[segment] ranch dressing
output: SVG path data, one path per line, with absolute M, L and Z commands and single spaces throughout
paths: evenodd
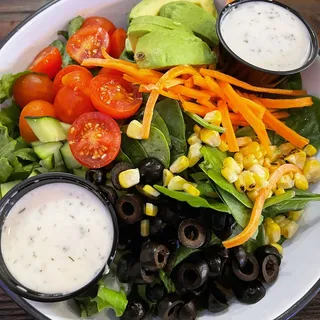
M 311 38 L 308 29 L 300 19 L 288 10 L 278 5 L 268 2 L 256 1 L 240 4 L 231 10 L 223 19 L 221 23 L 221 34 L 228 47 L 237 55 L 248 63 L 261 68 L 274 71 L 285 71 L 297 69 L 302 66 L 308 59 L 311 48 Z
M 12 276 L 26 288 L 45 294 L 67 294 L 75 291 L 87 285 L 105 266 L 112 250 L 114 234 L 113 223 L 109 210 L 94 194 L 82 187 L 68 183 L 53 183 L 39 187 L 22 196 L 12 208 L 6 219 L 2 228 L 1 249 L 4 261 Z

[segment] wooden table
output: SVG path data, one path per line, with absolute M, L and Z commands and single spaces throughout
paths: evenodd
M 0 41 L 16 26 L 23 20 L 35 11 L 41 6 L 51 1 L 52 0 L 0 0 Z M 293 7 L 303 15 L 315 29 L 320 40 L 320 0 L 283 0 L 281 1 Z M 28 315 L 0 289 L 0 320 L 32 320 L 33 318 Z M 293 318 L 295 320 L 320 320 L 320 293 L 306 308 Z

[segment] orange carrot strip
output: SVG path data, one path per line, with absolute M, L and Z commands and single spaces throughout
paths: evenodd
M 119 59 L 116 59 L 110 56 L 107 52 L 105 47 L 102 47 L 101 50 L 103 56 L 106 60 L 115 61 L 119 62 Z M 137 64 L 131 62 L 126 60 L 121 60 L 122 63 L 126 65 L 130 66 L 134 68 L 139 69 Z
M 257 101 L 258 101 L 267 108 L 280 109 L 298 108 L 311 106 L 313 105 L 313 101 L 311 97 L 307 97 L 292 99 L 274 99 L 260 98 L 256 97 Z
M 238 146 L 234 130 L 233 129 L 232 123 L 229 116 L 229 112 L 228 107 L 225 101 L 221 100 L 218 103 L 218 109 L 220 112 L 222 116 L 222 124 L 225 129 L 226 129 L 225 133 L 226 139 L 229 149 L 231 152 L 235 152 L 239 151 L 239 146 Z
M 162 86 L 166 89 L 168 89 L 174 86 L 178 85 L 185 84 L 185 80 L 176 78 L 177 79 L 172 79 L 165 81 L 164 86 Z
M 206 93 L 204 93 L 199 90 L 198 90 L 191 88 L 187 88 L 181 85 L 177 85 L 179 86 L 172 87 L 169 89 L 167 90 L 187 97 L 189 97 L 195 99 L 203 99 L 208 100 L 210 99 L 210 95 Z
M 279 179 L 284 175 L 290 172 L 296 173 L 301 171 L 296 165 L 288 164 L 282 165 L 272 173 L 267 187 L 260 190 L 257 198 L 254 205 L 249 222 L 245 229 L 241 233 L 234 237 L 223 242 L 223 244 L 226 248 L 230 248 L 244 244 L 247 241 L 254 235 L 257 230 L 259 226 L 261 216 L 264 204 L 270 191 L 275 187 Z
M 281 89 L 265 88 L 253 86 L 249 84 L 239 80 L 231 76 L 227 75 L 215 70 L 201 69 L 200 72 L 203 76 L 206 76 L 214 78 L 228 83 L 241 88 L 251 91 L 257 92 L 261 92 L 275 94 L 287 95 L 292 96 L 296 96 L 305 95 L 306 93 L 305 91 L 301 90 L 291 90 Z
M 289 117 L 291 115 L 287 112 L 285 111 L 282 111 L 278 112 L 274 112 L 273 115 L 275 117 L 278 119 L 285 119 Z
M 189 77 L 189 78 L 187 81 L 186 79 L 184 85 L 188 88 L 193 88 L 195 84 L 194 85 L 193 78 L 194 77 Z
M 218 83 L 213 79 L 209 77 L 205 77 L 205 82 L 207 87 L 213 92 L 217 93 L 220 98 L 226 100 L 226 97 L 223 91 L 220 87 Z
M 244 120 L 231 120 L 233 125 L 235 128 L 239 126 L 244 126 L 242 127 L 249 126 L 248 122 L 247 122 Z
M 215 106 L 212 102 L 211 102 L 205 99 L 198 99 L 196 100 L 198 104 L 202 105 L 210 109 L 211 111 L 216 110 L 217 110 L 216 104 Z
M 278 134 L 284 138 L 295 146 L 301 149 L 309 143 L 309 140 L 303 137 L 287 126 L 267 110 L 266 111 L 263 119 L 266 124 L 267 125 Z
M 194 74 L 193 79 L 194 84 L 206 90 L 208 89 L 207 85 L 206 85 L 204 77 L 203 77 L 200 75 L 195 75 Z
M 266 109 L 257 103 L 251 100 L 245 98 L 241 98 L 247 105 L 252 112 L 254 112 L 254 113 L 259 119 L 263 119 L 264 114 Z
M 182 107 L 185 111 L 189 112 L 194 113 L 202 117 L 204 117 L 210 110 L 206 108 L 195 103 L 185 101 L 182 97 L 181 99 Z
M 142 80 L 140 79 L 136 79 L 135 77 L 125 74 L 123 75 L 123 79 L 131 83 L 136 84 L 143 84 Z
M 172 92 L 169 92 L 155 88 L 151 88 L 151 89 L 146 85 L 140 85 L 139 90 L 139 92 L 145 93 L 149 93 L 153 90 L 159 93 L 159 95 L 161 95 L 165 97 L 177 100 L 179 100 L 179 95 L 176 94 Z M 186 97 L 183 98 L 188 101 L 189 101 L 190 98 Z

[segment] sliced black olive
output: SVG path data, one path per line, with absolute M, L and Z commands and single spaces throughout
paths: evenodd
M 148 158 L 141 161 L 138 167 L 139 168 L 140 176 L 141 181 L 145 184 L 154 184 L 161 180 L 162 180 L 163 171 L 165 168 L 161 161 L 156 158 Z
M 177 238 L 177 229 L 173 226 L 166 224 L 160 232 L 154 235 L 150 235 L 150 239 L 153 241 L 158 242 L 164 245 L 168 248 L 170 252 L 175 251 L 180 247 L 180 243 L 178 239 Z
M 180 285 L 181 287 L 186 289 L 187 290 L 194 290 L 200 287 L 208 280 L 209 276 L 209 268 L 205 260 L 200 260 L 192 263 L 190 262 L 185 262 L 180 265 L 178 270 L 177 273 L 177 281 Z
M 117 192 L 112 187 L 104 185 L 99 185 L 99 189 L 103 195 L 107 196 L 106 197 L 113 206 L 115 206 L 116 201 L 118 197 Z
M 197 313 L 197 309 L 195 304 L 193 301 L 189 301 L 181 307 L 179 311 L 178 316 L 180 320 L 192 320 L 196 319 Z
M 110 178 L 113 185 L 116 190 L 124 190 L 121 186 L 119 180 L 119 174 L 124 171 L 131 169 L 134 169 L 134 166 L 126 162 L 119 162 L 113 167 L 110 173 Z
M 210 277 L 215 278 L 216 278 L 221 274 L 222 266 L 223 266 L 222 259 L 217 253 L 209 249 L 211 249 L 212 248 L 208 248 L 208 249 L 204 251 L 204 258 L 208 265 L 210 273 L 209 272 Z
M 150 285 L 150 284 L 146 286 L 146 298 L 151 302 L 157 302 L 162 300 L 166 294 L 166 290 L 164 286 L 165 285 L 160 284 Z
M 130 267 L 134 262 L 134 257 L 131 253 L 127 253 L 122 256 L 117 264 L 116 275 L 120 282 L 124 283 L 128 283 L 130 281 L 129 278 L 129 274 L 128 272 Z
M 241 302 L 247 304 L 254 304 L 261 300 L 265 295 L 266 291 L 266 290 L 262 283 L 258 280 L 253 280 L 255 281 L 247 282 L 239 281 L 235 286 L 234 284 L 233 290 L 237 299 Z
M 144 268 L 149 271 L 156 271 L 165 267 L 170 253 L 169 249 L 165 246 L 155 242 L 150 241 L 144 244 L 141 250 L 140 256 L 140 260 L 143 267 Z
M 265 257 L 261 265 L 261 275 L 263 279 L 266 283 L 270 283 L 276 280 L 278 276 L 279 272 L 279 263 L 277 257 L 274 255 L 269 255 Z
M 147 315 L 148 311 L 148 304 L 141 299 L 137 298 L 134 299 L 129 299 L 126 309 L 120 319 L 123 320 L 140 320 L 144 318 Z
M 104 185 L 106 182 L 106 173 L 104 169 L 90 169 L 86 172 L 85 176 L 86 180 L 87 180 L 96 185 Z
M 149 230 L 150 236 L 152 236 L 158 234 L 162 232 L 166 225 L 162 220 L 157 217 L 153 219 L 150 219 L 149 222 Z
M 233 226 L 227 226 L 221 230 L 214 230 L 214 233 L 220 240 L 224 241 L 228 239 L 232 234 L 233 230 Z
M 227 215 L 229 215 L 229 214 L 222 212 L 214 212 L 212 215 L 212 228 L 216 231 L 224 229 L 226 225 Z
M 178 229 L 178 236 L 179 240 L 185 247 L 190 248 L 199 248 L 205 244 L 207 237 L 207 233 L 204 227 L 194 219 L 189 219 L 181 222 Z
M 210 247 L 210 251 L 212 251 L 216 253 L 221 257 L 225 259 L 228 259 L 229 257 L 229 249 L 228 249 L 223 246 L 217 244 L 215 245 L 214 245 Z
M 137 284 L 144 284 L 148 283 L 149 284 L 154 282 L 155 278 L 155 277 L 152 273 L 148 273 L 142 266 L 141 262 L 137 261 L 136 261 L 130 265 L 128 271 L 128 278 L 129 282 L 133 282 Z
M 238 261 L 239 260 L 233 259 L 232 264 L 232 268 L 234 273 L 240 280 L 247 281 L 251 281 L 256 280 L 259 274 L 259 265 L 257 259 L 252 255 L 247 255 L 247 262 L 244 268 L 241 268 Z
M 129 224 L 133 224 L 140 220 L 142 218 L 143 212 L 144 204 L 142 200 L 139 196 L 131 194 L 125 194 L 118 198 L 116 202 L 115 209 L 116 212 L 120 220 L 124 221 L 124 222 Z
M 245 267 L 247 263 L 247 255 L 243 247 L 242 246 L 233 247 L 231 251 L 234 258 L 238 263 L 241 269 Z
M 166 298 L 159 303 L 158 308 L 158 317 L 162 320 L 179 320 L 178 315 L 180 310 L 184 303 L 180 298 L 180 297 L 175 294 L 170 293 L 172 294 L 168 294 Z
M 220 290 L 218 288 L 214 283 L 210 282 L 209 286 L 208 284 L 209 289 L 208 302 L 208 310 L 213 313 L 215 313 L 223 311 L 228 308 L 228 305 L 227 300 L 223 292 Z
M 277 259 L 280 267 L 282 256 L 279 252 L 274 246 L 270 245 L 264 245 L 266 246 L 262 246 L 257 249 L 254 254 L 260 264 L 261 264 L 265 257 L 269 255 L 274 255 Z

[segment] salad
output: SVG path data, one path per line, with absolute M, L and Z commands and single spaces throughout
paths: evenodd
M 68 172 L 93 182 L 108 199 L 117 213 L 120 235 L 116 258 L 108 275 L 89 291 L 75 299 L 81 317 L 89 317 L 105 309 L 112 309 L 120 319 L 142 319 L 150 315 L 165 319 L 195 319 L 203 309 L 213 313 L 224 312 L 235 299 L 244 304 L 255 304 L 265 296 L 267 285 L 275 282 L 281 271 L 281 262 L 285 254 L 282 245 L 298 232 L 300 219 L 308 202 L 320 200 L 320 196 L 309 191 L 310 186 L 320 180 L 320 163 L 315 157 L 320 146 L 320 100 L 303 91 L 300 74 L 291 75 L 275 87 L 258 87 L 223 73 L 219 68 L 219 40 L 215 30 L 216 12 L 211 0 L 169 1 L 143 0 L 130 12 L 127 31 L 117 27 L 105 17 L 77 17 L 68 23 L 68 30 L 58 31 L 58 39 L 42 50 L 26 70 L 17 74 L 4 74 L 0 81 L 0 187 L 1 197 L 24 179 L 51 172 Z

